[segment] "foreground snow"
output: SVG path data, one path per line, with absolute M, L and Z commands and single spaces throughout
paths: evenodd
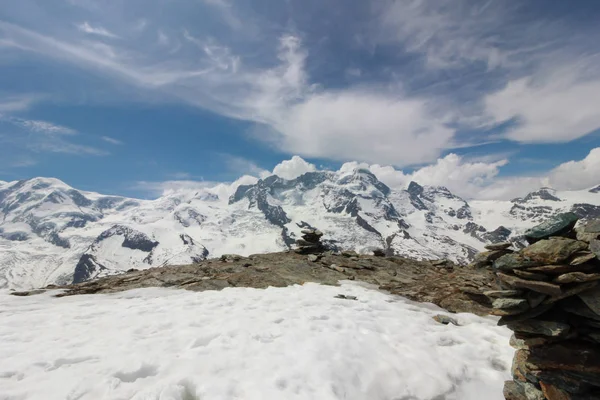
M 416 303 L 355 284 L 345 283 L 341 288 L 313 284 L 264 290 L 238 288 L 198 293 L 180 290 L 142 289 L 117 294 L 53 298 L 48 294 L 22 298 L 0 292 L 0 400 L 44 399 L 49 400 L 123 399 L 148 400 L 276 399 L 461 400 L 502 400 L 502 382 L 510 377 L 509 369 L 513 351 L 508 345 L 509 330 L 495 326 L 495 319 L 465 314 L 455 316 L 462 326 L 443 326 L 430 318 L 441 311 L 435 306 Z M 335 299 L 337 293 L 358 296 L 358 301 Z

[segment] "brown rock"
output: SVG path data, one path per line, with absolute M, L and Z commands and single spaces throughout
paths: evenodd
M 488 291 L 484 291 L 483 294 L 484 295 L 490 298 L 501 298 L 512 297 L 521 295 L 524 292 L 520 290 L 492 290 Z
M 539 346 L 554 342 L 552 338 L 543 336 L 531 336 L 525 335 L 518 333 L 513 333 L 513 335 L 511 336 L 509 344 L 514 348 L 519 349 L 527 349 L 531 347 Z
M 600 274 L 596 273 L 597 274 L 588 274 L 581 272 L 571 272 L 559 276 L 552 281 L 560 284 L 575 283 L 579 283 L 593 281 L 600 280 Z
M 532 281 L 501 273 L 496 273 L 497 277 L 502 281 L 514 288 L 522 288 L 532 290 L 541 293 L 547 294 L 553 296 L 559 296 L 562 292 L 560 286 L 551 283 L 538 281 Z
M 566 392 L 548 383 L 541 381 L 540 384 L 543 393 L 547 400 L 572 400 L 572 397 Z
M 545 264 L 560 264 L 566 261 L 575 253 L 579 251 L 586 250 L 588 246 L 587 243 L 571 239 L 559 237 L 555 237 L 550 239 L 541 240 L 522 250 L 521 254 L 533 261 Z
M 595 266 L 588 264 L 581 264 L 576 266 L 570 265 L 549 265 L 527 268 L 527 271 L 552 275 L 558 275 L 571 272 L 582 272 L 594 270 Z
M 575 266 L 579 265 L 584 264 L 595 259 L 596 255 L 590 252 L 585 252 L 585 253 L 578 255 L 576 254 L 574 258 L 571 260 L 569 264 Z
M 551 279 L 546 275 L 541 273 L 531 272 L 531 271 L 515 269 L 515 270 L 511 271 L 517 276 L 524 279 L 538 281 L 547 281 Z

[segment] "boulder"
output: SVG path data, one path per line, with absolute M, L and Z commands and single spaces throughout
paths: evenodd
M 569 212 L 570 213 L 562 213 L 554 216 L 542 223 L 526 231 L 524 236 L 527 241 L 532 244 L 540 240 L 548 238 L 552 236 L 561 236 L 571 231 L 577 223 L 578 219 L 577 215 Z
M 381 249 L 377 248 L 379 249 L 375 249 L 372 251 L 374 256 L 379 257 L 385 257 L 386 255 L 386 254 L 385 250 Z
M 587 243 L 571 239 L 557 237 L 555 238 L 540 240 L 521 251 L 521 254 L 525 257 L 540 264 L 560 264 L 566 262 L 575 253 L 579 251 L 586 250 L 588 246 Z
M 432 317 L 436 322 L 446 325 L 452 324 L 458 326 L 459 326 L 458 322 L 454 319 L 445 315 L 439 314 Z

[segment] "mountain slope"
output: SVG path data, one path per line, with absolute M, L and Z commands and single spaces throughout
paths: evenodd
M 154 200 L 139 200 L 79 191 L 56 179 L 40 178 L 0 184 L 0 287 L 23 288 L 58 283 L 77 282 L 134 268 L 142 269 L 170 264 L 186 264 L 227 253 L 249 254 L 284 250 L 291 247 L 303 227 L 317 227 L 324 232 L 323 241 L 334 249 L 351 249 L 364 252 L 376 247 L 385 249 L 388 254 L 398 254 L 423 259 L 449 258 L 458 262 L 466 262 L 487 243 L 509 239 L 518 240 L 525 229 L 554 213 L 572 210 L 582 217 L 600 216 L 600 187 L 582 191 L 560 192 L 545 188 L 510 201 L 465 201 L 443 187 L 426 187 L 412 181 L 406 190 L 392 190 L 367 169 L 354 170 L 310 172 L 291 180 L 271 176 L 249 185 L 235 185 L 226 191 L 221 187 L 171 193 Z

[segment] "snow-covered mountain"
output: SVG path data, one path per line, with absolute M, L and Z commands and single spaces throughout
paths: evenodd
M 186 264 L 227 253 L 249 254 L 284 250 L 291 247 L 303 227 L 317 227 L 325 233 L 323 240 L 333 248 L 367 251 L 375 247 L 382 248 L 391 253 L 424 259 L 448 258 L 465 263 L 487 243 L 512 238 L 517 241 L 524 230 L 554 213 L 573 210 L 582 217 L 600 216 L 600 186 L 584 191 L 559 192 L 545 188 L 510 201 L 465 201 L 443 187 L 426 187 L 412 181 L 406 190 L 392 190 L 366 169 L 308 172 L 290 181 L 274 175 L 248 185 L 211 188 L 170 193 L 155 200 L 140 200 L 76 190 L 56 179 L 44 178 L 0 183 L 0 287 L 26 288 L 56 283 L 77 282 L 134 268 L 140 269 L 171 264 Z

